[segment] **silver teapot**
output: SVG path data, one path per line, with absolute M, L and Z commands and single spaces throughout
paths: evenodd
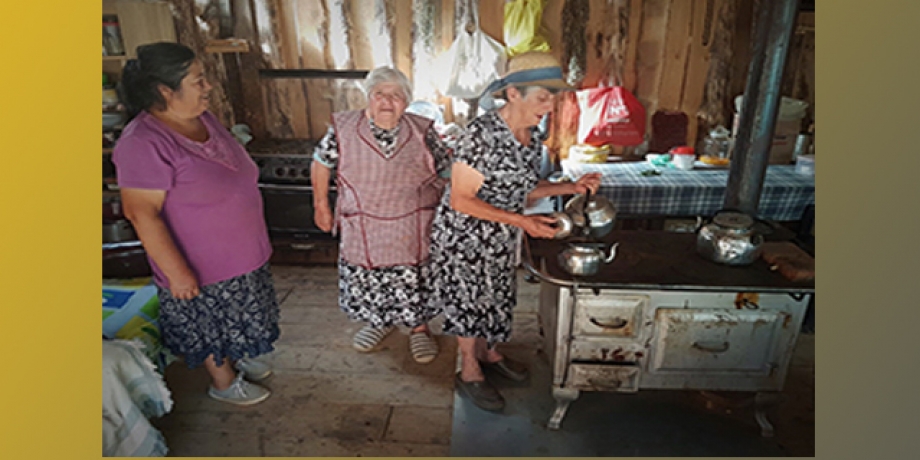
M 606 197 L 589 193 L 582 195 L 577 195 L 569 200 L 564 207 L 565 213 L 569 215 L 575 226 L 581 228 L 583 233 L 594 238 L 601 238 L 612 231 L 615 224 L 617 211 L 612 204 Z
M 744 213 L 730 210 L 724 210 L 716 213 L 710 221 L 703 226 L 702 219 L 698 219 L 697 241 L 696 246 L 698 253 L 708 259 L 721 264 L 737 266 L 751 264 L 760 256 L 762 245 L 764 240 L 763 235 L 756 231 L 754 218 Z
M 561 266 L 570 274 L 586 276 L 596 274 L 603 264 L 607 264 L 613 261 L 616 255 L 616 250 L 618 243 L 613 244 L 609 249 L 609 254 L 605 254 L 602 243 L 570 243 L 567 248 L 559 254 L 558 259 Z

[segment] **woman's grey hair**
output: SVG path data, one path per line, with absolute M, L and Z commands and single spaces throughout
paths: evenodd
M 412 86 L 407 77 L 400 70 L 390 67 L 378 67 L 370 72 L 364 81 L 363 87 L 365 95 L 369 96 L 373 88 L 382 83 L 398 83 L 403 92 L 407 103 L 412 100 Z

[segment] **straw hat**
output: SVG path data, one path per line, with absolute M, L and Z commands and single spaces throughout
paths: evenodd
M 536 51 L 531 51 L 516 55 L 509 60 L 506 73 L 500 78 L 492 82 L 484 91 L 484 95 L 495 95 L 510 86 L 538 86 L 550 89 L 567 90 L 576 89 L 564 81 L 562 69 L 557 59 L 548 52 Z

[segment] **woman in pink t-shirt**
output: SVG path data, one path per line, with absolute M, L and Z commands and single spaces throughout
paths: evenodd
M 118 141 L 113 152 L 124 211 L 143 243 L 157 283 L 163 344 L 175 354 L 183 357 L 189 367 L 205 366 L 211 377 L 210 397 L 238 405 L 256 404 L 271 395 L 267 388 L 244 380 L 259 381 L 271 375 L 271 367 L 252 358 L 272 351 L 279 334 L 277 301 L 268 262 L 271 252 L 257 180 L 258 169 L 245 150 L 207 109 L 211 87 L 205 77 L 203 66 L 190 48 L 179 44 L 162 42 L 138 47 L 138 58 L 127 61 L 121 80 L 121 97 L 132 117 Z

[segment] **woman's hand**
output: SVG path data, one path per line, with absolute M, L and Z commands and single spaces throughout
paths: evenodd
M 596 172 L 583 175 L 573 183 L 575 194 L 585 194 L 589 189 L 593 195 L 598 191 L 601 181 L 601 174 Z
M 316 205 L 314 202 L 314 222 L 318 228 L 325 232 L 330 232 L 333 225 L 333 218 L 331 210 L 328 205 Z
M 183 300 L 189 300 L 198 296 L 200 292 L 197 280 L 193 273 L 189 271 L 183 271 L 169 278 L 170 290 L 173 297 Z
M 539 215 L 529 215 L 523 216 L 520 227 L 530 236 L 536 238 L 553 238 L 558 230 L 554 225 L 556 223 L 556 219 L 552 217 Z

